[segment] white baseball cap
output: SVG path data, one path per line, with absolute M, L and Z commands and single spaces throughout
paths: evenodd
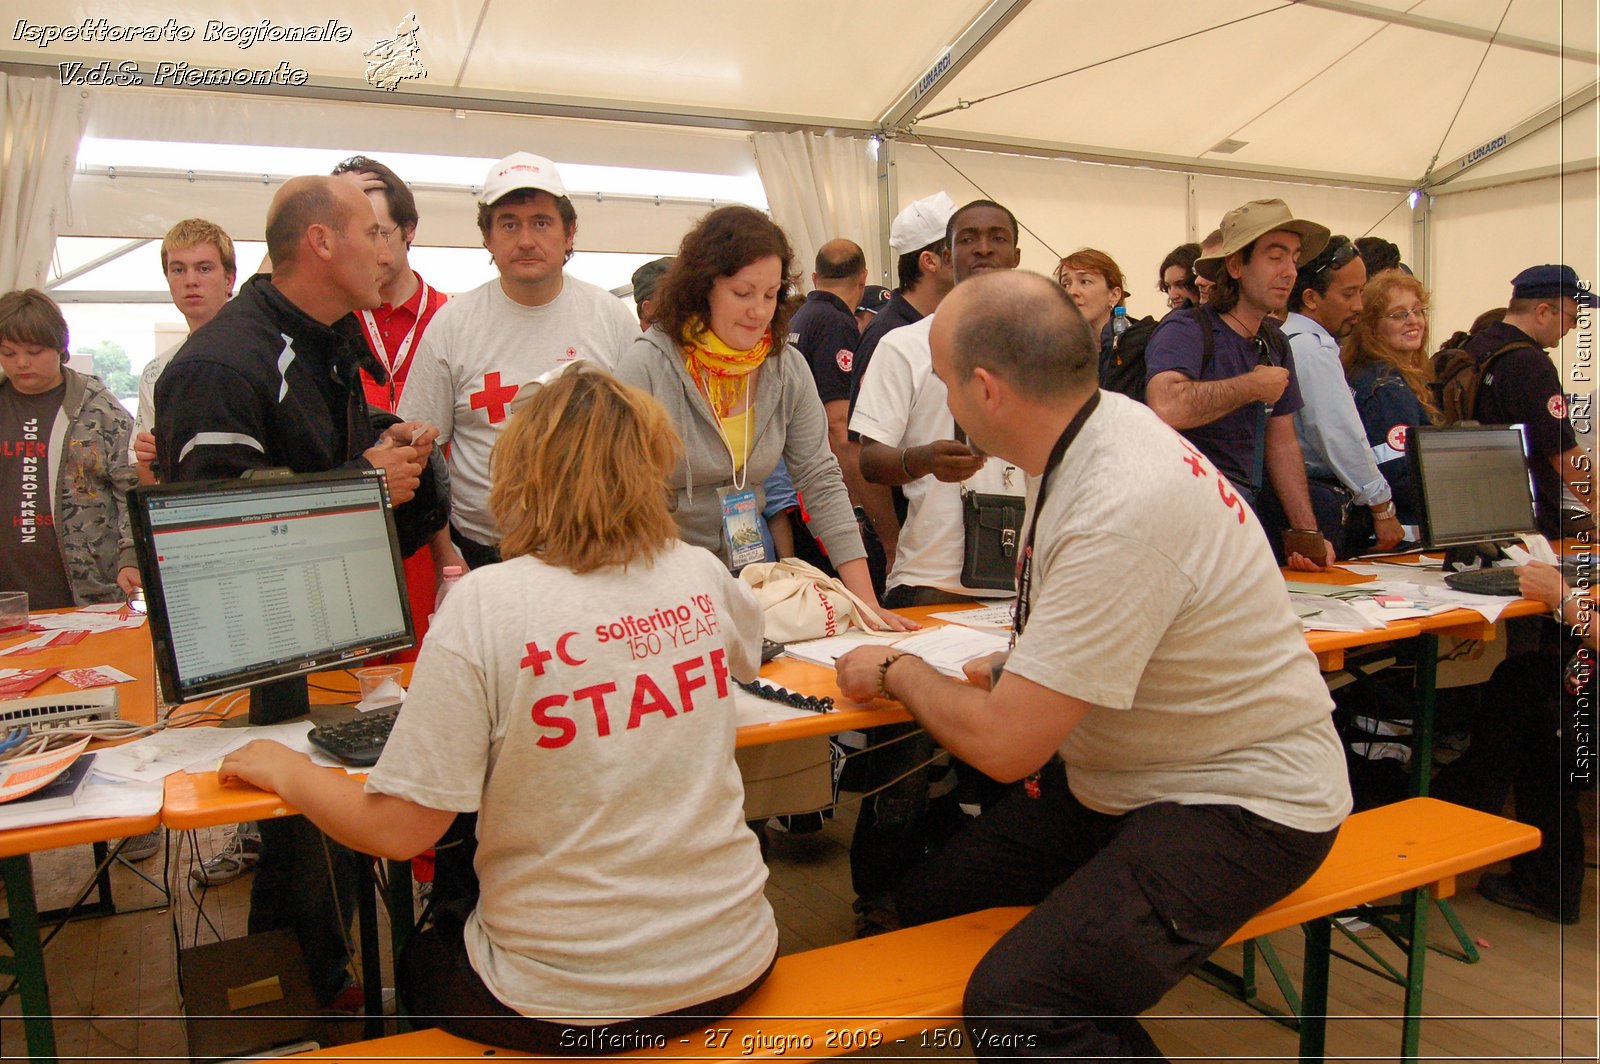
M 492 205 L 509 193 L 520 190 L 544 191 L 558 198 L 567 196 L 567 192 L 555 165 L 546 158 L 525 152 L 516 152 L 492 165 L 486 176 L 478 200 L 481 205 Z
M 940 191 L 927 197 L 912 202 L 896 216 L 891 226 L 889 243 L 892 251 L 899 255 L 921 249 L 944 238 L 950 217 L 955 213 L 956 206 L 945 192 Z

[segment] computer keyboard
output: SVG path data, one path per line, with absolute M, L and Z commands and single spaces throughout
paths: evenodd
M 350 720 L 313 727 L 308 736 L 311 742 L 347 765 L 365 767 L 375 764 L 383 750 L 400 708 L 396 706 L 372 711 Z
M 1521 596 L 1517 570 L 1511 567 L 1492 567 L 1449 573 L 1444 578 L 1447 585 L 1455 590 L 1472 593 L 1508 597 Z M 1563 578 L 1571 587 L 1577 579 L 1576 567 L 1564 562 L 1561 567 Z

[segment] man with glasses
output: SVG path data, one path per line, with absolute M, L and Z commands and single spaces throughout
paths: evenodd
M 1336 552 L 1366 547 L 1369 534 L 1375 536 L 1377 550 L 1390 550 L 1404 538 L 1389 484 L 1376 465 L 1340 361 L 1340 341 L 1352 330 L 1362 311 L 1362 291 L 1367 279 L 1365 264 L 1355 244 L 1343 235 L 1335 235 L 1317 256 L 1301 264 L 1288 304 L 1290 312 L 1283 330 L 1289 340 L 1304 406 L 1294 417 L 1295 432 L 1307 464 L 1312 500 L 1324 533 L 1334 536 Z M 1367 508 L 1372 521 L 1354 519 L 1350 528 L 1338 528 L 1344 508 L 1335 484 L 1342 484 L 1356 505 Z
M 1148 406 L 1196 447 L 1196 476 L 1204 475 L 1197 460 L 1202 456 L 1231 482 L 1233 490 L 1223 498 L 1244 520 L 1243 505 L 1250 505 L 1261 515 L 1281 508 L 1286 524 L 1282 556 L 1293 569 L 1318 570 L 1334 561 L 1331 547 L 1319 534 L 1308 492 L 1305 466 L 1291 418 L 1303 406 L 1289 347 L 1272 315 L 1285 309 L 1297 278 L 1297 262 L 1321 254 L 1331 234 L 1323 225 L 1296 219 L 1281 199 L 1255 200 L 1229 212 L 1222 221 L 1220 247 L 1196 260 L 1196 272 L 1215 278 L 1208 303 L 1191 311 L 1173 311 L 1159 324 L 1146 349 Z M 1277 551 L 1279 540 L 1266 517 L 1262 518 Z
M 498 561 L 498 535 L 488 509 L 489 457 L 519 387 L 576 360 L 589 360 L 609 369 L 639 333 L 634 313 L 610 292 L 566 274 L 565 265 L 573 256 L 578 216 L 552 161 L 518 151 L 491 166 L 478 197 L 478 228 L 500 276 L 453 299 L 437 313 L 421 342 L 397 411 L 404 417 L 439 426 L 441 442 L 450 442 L 451 518 L 454 540 L 466 562 L 474 568 Z
M 1575 498 L 1593 514 L 1594 506 L 1591 460 L 1578 444 L 1567 415 L 1565 393 L 1558 370 L 1544 349 L 1555 348 L 1578 321 L 1580 309 L 1593 309 L 1597 300 L 1589 284 L 1580 282 L 1573 268 L 1565 265 L 1548 264 L 1530 267 L 1512 279 L 1512 297 L 1502 322 L 1490 325 L 1467 340 L 1462 349 L 1481 363 L 1494 356 L 1492 371 L 1485 374 L 1477 394 L 1476 420 L 1484 424 L 1521 424 L 1525 426 L 1539 525 L 1548 537 L 1579 531 L 1561 528 L 1560 507 L 1564 482 Z

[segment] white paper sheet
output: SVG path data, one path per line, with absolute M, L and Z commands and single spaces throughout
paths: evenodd
M 115 779 L 142 782 L 156 782 L 177 771 L 210 771 L 228 753 L 256 739 L 273 739 L 302 752 L 309 752 L 309 744 L 304 738 L 311 728 L 311 722 L 302 720 L 263 727 L 220 728 L 216 727 L 196 727 L 164 730 L 139 740 L 100 751 L 96 764 L 96 773 Z
M 990 631 L 972 629 L 956 623 L 914 634 L 895 643 L 896 648 L 916 655 L 938 670 L 952 676 L 961 677 L 963 664 L 974 658 L 1007 650 L 1009 643 L 1008 636 Z
M 0 805 L 0 830 L 111 817 L 146 816 L 160 812 L 164 797 L 162 782 L 138 783 L 108 780 L 93 771 L 89 782 L 80 794 L 77 802 L 73 807 L 44 811 L 8 811 L 6 805 Z
M 1006 600 L 1002 603 L 965 610 L 956 610 L 934 613 L 929 615 L 934 619 L 975 628 L 995 628 L 1009 630 L 1013 622 L 1014 600 Z
M 837 657 L 860 645 L 886 645 L 894 642 L 901 637 L 899 633 L 877 633 L 856 629 L 852 629 L 840 635 L 785 644 L 784 655 L 803 661 L 832 668 Z

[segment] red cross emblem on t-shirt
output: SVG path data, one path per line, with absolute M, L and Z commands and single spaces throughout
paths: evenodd
M 519 389 L 514 385 L 501 385 L 499 372 L 491 372 L 484 374 L 483 389 L 469 396 L 471 409 L 486 409 L 489 423 L 496 424 L 505 419 L 507 406 Z

